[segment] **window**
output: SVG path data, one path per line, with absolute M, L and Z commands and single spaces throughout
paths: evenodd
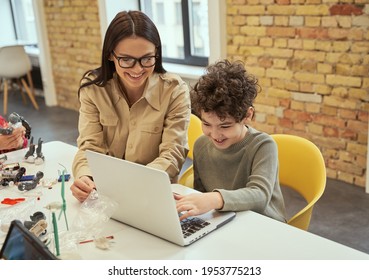
M 177 48 L 177 52 L 179 57 L 184 57 L 184 50 L 183 46 L 178 46 Z
M 191 50 L 191 54 L 201 57 L 201 56 L 205 57 L 209 57 L 209 49 L 208 28 L 202 28 L 208 25 L 208 19 L 207 2 L 201 1 L 190 1 L 191 6 L 190 11 L 192 11 L 190 19 L 190 34 Z
M 11 0 L 11 8 L 13 20 L 15 28 L 15 34 L 16 40 L 25 42 L 31 44 L 37 44 L 37 38 L 35 22 L 34 14 L 33 13 L 32 0 L 28 0 L 24 1 L 20 0 Z
M 162 45 L 162 56 L 167 56 L 167 52 L 166 45 Z
M 2 28 L 2 33 L 0 37 L 0 43 L 4 45 L 9 44 L 13 44 L 20 43 L 26 45 L 37 45 L 37 38 L 35 21 L 32 4 L 32 0 L 24 0 L 26 1 L 18 0 L 0 0 L 0 20 Z
M 187 6 L 190 12 L 187 13 L 187 21 L 188 25 L 187 29 L 188 39 L 184 39 L 184 23 L 182 4 L 181 0 L 115 0 L 98 0 L 100 14 L 101 34 L 103 39 L 107 27 L 117 12 L 124 10 L 142 10 L 153 20 L 158 27 L 160 33 L 163 46 L 164 67 L 168 71 L 178 74 L 182 77 L 188 79 L 196 79 L 203 74 L 204 66 L 226 57 L 226 0 L 186 0 Z M 194 53 L 190 59 L 185 59 L 184 42 L 187 42 L 186 48 L 191 55 L 191 49 L 190 36 L 191 32 L 197 36 L 189 27 L 190 17 L 188 16 L 193 14 L 193 9 L 202 9 L 201 13 L 195 14 L 192 20 L 197 28 L 192 28 L 204 38 L 191 45 Z M 158 25 L 155 21 L 152 12 L 156 2 L 164 3 L 164 13 L 166 26 L 160 26 L 165 29 L 160 30 Z M 168 35 L 165 28 L 167 28 L 174 31 Z M 173 41 L 177 43 L 173 46 L 171 45 Z M 193 65 L 191 59 L 195 61 Z M 197 7 L 195 3 L 199 3 Z M 174 51 L 176 55 L 172 55 Z
M 164 4 L 160 2 L 159 2 L 157 3 L 156 4 L 156 13 L 155 11 L 156 18 L 156 22 L 161 25 L 165 25 L 164 7 Z
M 182 25 L 182 8 L 181 3 L 177 2 L 179 3 L 175 3 L 175 10 L 176 24 L 178 25 Z
M 163 49 L 166 48 L 166 53 L 163 52 L 163 61 L 166 62 L 191 65 L 204 66 L 208 65 L 209 49 L 208 11 L 208 0 L 165 0 L 165 7 L 162 0 L 140 0 L 140 9 L 148 15 L 155 23 L 160 33 Z

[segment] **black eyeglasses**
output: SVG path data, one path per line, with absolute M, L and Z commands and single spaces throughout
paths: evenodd
M 144 56 L 139 58 L 135 58 L 130 56 L 125 56 L 119 57 L 114 53 L 116 52 L 112 51 L 113 56 L 118 60 L 118 63 L 121 68 L 133 68 L 136 64 L 138 62 L 142 68 L 148 68 L 154 66 L 156 62 L 157 56 Z

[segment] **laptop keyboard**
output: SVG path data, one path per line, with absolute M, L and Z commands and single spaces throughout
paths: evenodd
M 186 238 L 205 227 L 209 225 L 210 223 L 199 218 L 195 217 L 190 217 L 181 221 L 181 225 L 184 238 Z

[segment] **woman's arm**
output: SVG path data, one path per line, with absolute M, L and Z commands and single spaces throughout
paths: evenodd
M 88 166 L 87 160 L 85 156 L 85 150 L 93 150 L 102 153 L 106 153 L 106 146 L 103 140 L 103 129 L 99 117 L 100 113 L 93 99 L 93 95 L 94 93 L 92 87 L 86 87 L 81 90 L 80 95 L 80 104 L 81 102 L 79 113 L 79 124 L 78 122 L 79 135 L 77 140 L 78 150 L 77 154 L 75 156 L 72 167 L 74 178 L 78 179 L 82 176 L 92 176 L 91 172 Z
M 177 182 L 177 178 L 188 153 L 188 139 L 187 141 L 188 126 L 191 112 L 190 105 L 190 99 L 188 86 L 183 82 L 175 88 L 171 94 L 172 95 L 172 99 L 167 110 L 167 113 L 164 120 L 164 127 L 162 135 L 162 141 L 159 147 L 159 157 L 147 165 L 148 166 L 166 171 L 169 175 L 173 183 Z

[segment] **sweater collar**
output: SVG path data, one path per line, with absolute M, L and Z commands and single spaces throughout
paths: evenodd
M 219 149 L 214 146 L 215 148 L 221 152 L 228 153 L 230 153 L 234 151 L 239 151 L 239 150 L 250 142 L 252 141 L 252 134 L 253 134 L 255 130 L 251 127 L 247 125 L 246 124 L 247 130 L 246 134 L 242 140 L 238 142 L 233 144 L 229 147 L 225 149 Z

